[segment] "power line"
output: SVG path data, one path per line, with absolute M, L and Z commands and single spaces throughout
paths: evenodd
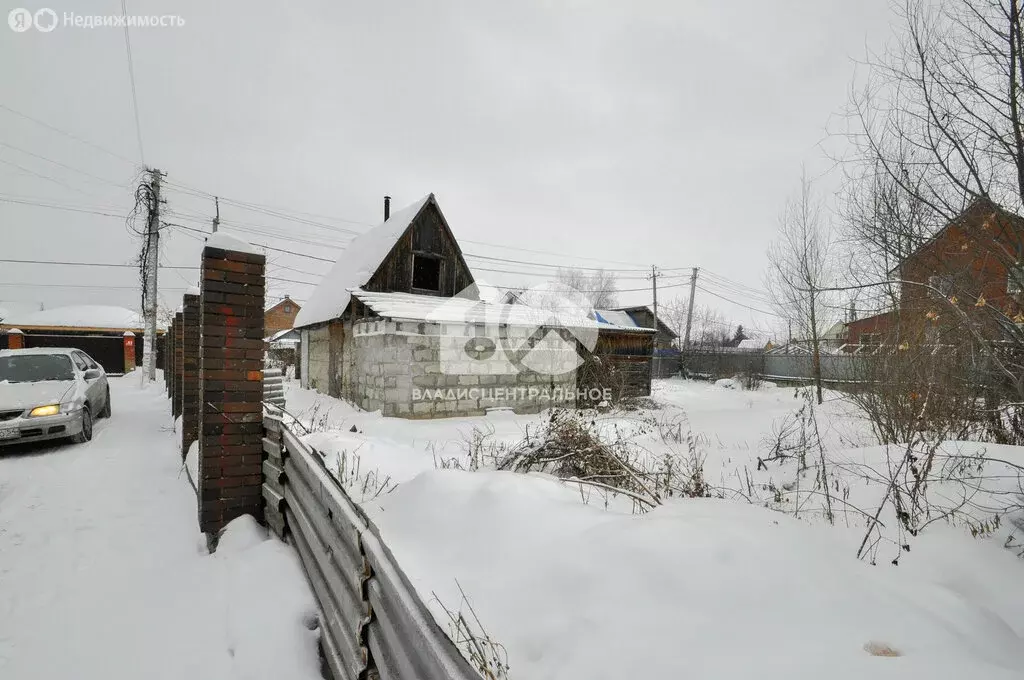
M 325 262 L 334 264 L 335 260 L 329 259 L 285 249 L 278 248 L 255 242 L 250 245 L 252 245 L 269 250 Z M 165 223 L 166 226 L 178 229 L 183 229 L 208 236 L 211 234 L 202 230 L 177 224 Z
M 5 104 L 0 103 L 0 108 L 7 111 L 12 114 L 32 122 L 53 132 L 55 132 L 68 138 L 95 149 L 137 167 L 139 166 L 136 162 L 101 146 L 77 136 L 71 133 L 56 127 L 22 112 L 16 110 Z
M 66 183 L 51 176 L 43 174 L 6 159 L 0 158 L 0 162 L 13 167 L 25 173 L 58 185 L 66 189 L 89 196 L 90 194 L 79 189 L 71 186 Z
M 125 22 L 124 27 L 124 34 L 127 57 L 127 63 L 130 81 L 133 109 L 137 140 L 141 163 L 145 166 L 145 159 L 141 128 L 133 60 L 127 16 L 126 0 L 121 0 L 122 16 Z
M 695 286 L 703 292 L 730 303 L 743 307 L 749 310 L 768 315 L 780 318 L 785 318 L 785 317 L 770 311 L 760 309 L 746 305 L 737 301 L 718 294 L 699 285 Z
M 35 207 L 40 207 L 67 211 L 79 213 L 83 213 L 111 217 L 123 220 L 126 216 L 94 210 L 74 207 L 64 205 L 39 203 L 35 201 L 22 200 L 0 196 L 0 202 L 27 205 Z
M 124 190 L 126 186 L 115 182 L 52 159 L 42 155 L 13 145 L 6 142 L 0 142 L 0 146 L 9 148 L 21 153 L 28 155 L 60 167 L 83 175 L 107 184 Z
M 120 268 L 137 269 L 137 264 L 67 261 L 35 260 L 0 259 L 0 263 L 67 266 L 84 267 Z M 314 282 L 274 276 L 265 276 L 267 280 L 309 285 L 318 285 L 318 282 Z M 167 270 L 198 270 L 200 266 L 178 265 L 168 265 L 160 264 L 158 269 Z M 26 283 L 27 287 L 36 284 Z
M 311 216 L 374 228 L 375 224 L 334 216 L 303 212 L 289 208 L 276 207 L 229 198 L 217 193 L 221 201 L 245 209 L 311 226 L 358 235 L 365 233 L 307 219 L 301 215 Z M 565 253 L 524 248 L 468 239 L 459 239 L 464 243 L 471 243 L 499 249 L 565 257 Z M 624 264 L 638 271 L 648 271 L 649 265 L 576 255 L 572 255 L 573 259 L 600 262 L 608 262 L 614 264 Z M 213 199 L 215 195 L 178 182 L 169 181 L 168 184 L 186 193 Z M 614 270 L 608 267 L 586 267 L 571 265 L 552 265 L 503 259 L 509 262 L 590 270 Z M 658 267 L 663 271 L 680 271 L 692 269 L 691 267 Z M 472 256 L 484 259 L 500 259 L 491 256 L 463 253 L 468 257 Z M 634 271 L 620 268 L 616 271 Z

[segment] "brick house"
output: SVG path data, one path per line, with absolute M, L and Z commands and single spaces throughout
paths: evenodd
M 1021 300 L 1024 293 L 1024 219 L 1000 208 L 987 199 L 978 199 L 909 256 L 890 275 L 901 280 L 898 309 L 853 321 L 848 326 L 848 346 L 887 344 L 893 342 L 941 342 L 946 333 L 963 333 L 963 316 L 948 307 L 954 303 L 986 337 L 999 338 L 1006 323 L 1024 323 Z
M 281 331 L 292 329 L 294 326 L 295 319 L 301 308 L 302 307 L 288 296 L 288 295 L 284 295 L 284 299 L 266 310 L 264 317 L 265 330 L 268 335 L 273 335 Z

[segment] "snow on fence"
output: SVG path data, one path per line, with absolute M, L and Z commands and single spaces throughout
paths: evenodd
M 263 495 L 265 500 L 265 519 L 278 536 L 295 546 L 320 607 L 323 652 L 333 680 L 351 680 L 376 676 L 384 680 L 478 680 L 482 677 L 464 657 L 437 623 L 384 543 L 376 527 L 328 472 L 320 456 L 301 441 L 276 412 L 268 410 L 264 417 Z

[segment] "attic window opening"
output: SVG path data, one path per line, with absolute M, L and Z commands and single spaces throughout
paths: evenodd
M 412 287 L 416 289 L 439 292 L 441 287 L 441 258 L 429 255 L 421 254 L 413 254 L 413 268 Z
M 285 314 L 289 314 L 293 311 L 290 305 L 285 305 L 283 309 L 283 310 Z

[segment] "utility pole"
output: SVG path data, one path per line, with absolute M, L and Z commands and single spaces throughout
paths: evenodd
M 695 266 L 692 271 L 690 286 L 690 294 L 688 306 L 688 311 L 685 330 L 684 342 L 683 346 L 687 348 L 690 344 L 690 337 L 692 325 L 692 320 L 697 279 L 699 268 Z
M 651 274 L 653 298 L 653 303 L 654 325 L 656 332 L 658 327 L 657 323 L 658 319 L 658 309 L 657 286 L 657 279 L 658 275 L 655 264 L 651 266 Z
M 212 233 L 217 233 L 219 226 L 220 222 L 219 207 L 219 197 L 215 197 L 215 216 L 212 222 Z
M 147 228 L 143 254 L 145 265 L 144 292 L 145 304 L 143 310 L 145 326 L 144 333 L 144 350 L 142 378 L 143 385 L 156 378 L 156 342 L 158 299 L 159 237 L 160 191 L 162 173 L 157 169 L 150 169 L 150 198 Z

